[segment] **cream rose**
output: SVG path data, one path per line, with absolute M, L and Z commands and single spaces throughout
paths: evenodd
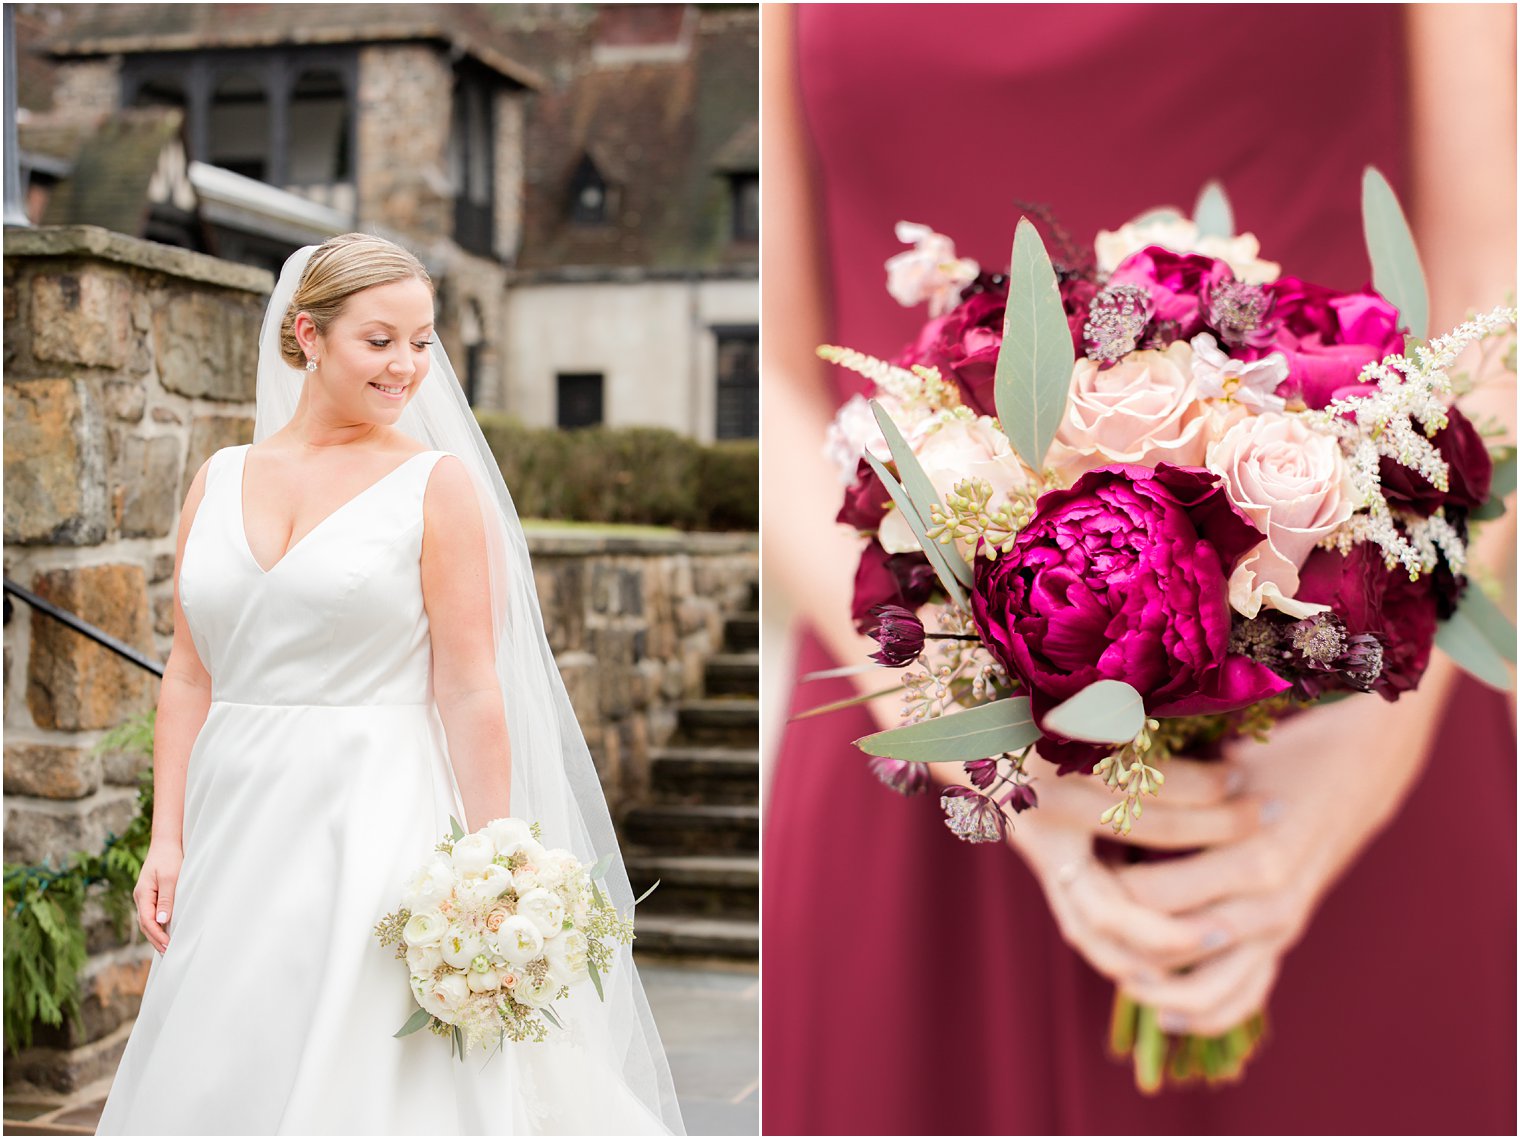
M 464 875 L 479 875 L 491 862 L 497 852 L 490 838 L 483 834 L 476 833 L 463 836 L 453 843 L 451 859 L 453 868 L 456 873 Z
M 519 898 L 517 915 L 531 921 L 545 939 L 554 937 L 562 929 L 565 913 L 564 904 L 558 895 L 546 889 L 539 888 L 528 891 Z
M 1191 372 L 1192 349 L 1179 340 L 1163 351 L 1147 350 L 1136 351 L 1111 367 L 1101 370 L 1095 361 L 1083 358 L 1075 364 L 1068 404 L 1047 461 L 1069 482 L 1087 471 L 1115 463 L 1200 465 L 1207 443 L 1208 413 L 1198 398 Z
M 1320 540 L 1351 516 L 1356 494 L 1337 440 L 1309 429 L 1297 416 L 1263 415 L 1241 419 L 1207 450 L 1206 465 L 1223 476 L 1229 499 L 1250 517 L 1266 538 L 1240 561 L 1230 579 L 1231 606 L 1247 617 L 1255 617 L 1263 605 L 1300 618 L 1324 610 L 1326 606 L 1293 601 L 1299 582 L 1298 571 Z
M 411 915 L 403 930 L 403 938 L 410 947 L 421 947 L 438 945 L 447 928 L 447 921 L 438 910 L 426 910 Z
M 544 938 L 533 921 L 519 914 L 505 919 L 495 934 L 491 935 L 491 946 L 495 952 L 509 963 L 521 965 L 533 960 L 541 954 L 544 946 Z
M 922 468 L 941 500 L 960 482 L 970 479 L 984 479 L 992 486 L 994 507 L 1002 501 L 1003 496 L 1024 486 L 1029 476 L 994 419 L 985 416 L 970 418 L 960 414 L 944 416 L 910 444 Z M 878 537 L 885 550 L 891 554 L 917 552 L 921 547 L 901 512 L 893 506 L 883 518 Z
M 470 996 L 470 989 L 464 976 L 457 973 L 450 973 L 422 987 L 436 1006 L 440 1007 L 451 1019 L 468 1000 Z M 435 1008 L 424 1005 L 435 1015 L 439 1015 Z

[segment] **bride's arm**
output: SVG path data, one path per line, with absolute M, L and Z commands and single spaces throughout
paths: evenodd
M 425 491 L 421 574 L 423 597 L 431 634 L 434 696 L 446 734 L 451 761 L 467 818 L 459 820 L 468 832 L 510 813 L 511 751 L 502 694 L 495 663 L 488 563 L 483 519 L 469 472 L 458 458 L 448 454 L 436 462 Z
M 211 679 L 193 643 L 180 602 L 180 573 L 186 541 L 203 496 L 209 458 L 194 475 L 180 514 L 172 584 L 174 629 L 170 654 L 164 668 L 155 715 L 153 758 L 154 801 L 150 843 L 133 895 L 142 932 L 160 953 L 166 949 L 169 939 L 166 927 L 172 916 L 174 896 L 183 855 L 182 838 L 185 785 L 190 752 L 208 714 L 211 700 Z

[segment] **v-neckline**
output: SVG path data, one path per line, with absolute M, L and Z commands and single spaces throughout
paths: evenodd
M 269 577 L 317 532 L 336 516 L 379 487 L 416 459 L 433 452 L 429 450 L 420 451 L 404 459 L 390 470 L 346 500 L 321 519 L 297 540 L 267 570 L 260 564 L 253 552 L 246 530 L 246 513 L 244 505 L 244 486 L 246 470 L 246 458 L 252 444 L 244 444 L 242 450 L 236 485 L 238 530 L 246 553 L 250 562 L 261 577 Z

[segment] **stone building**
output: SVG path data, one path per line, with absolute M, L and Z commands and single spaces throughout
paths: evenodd
M 404 5 L 19 4 L 20 154 L 33 220 L 53 224 L 95 224 L 275 271 L 293 248 L 351 228 L 381 233 L 417 251 L 438 284 L 439 330 L 473 405 L 508 411 L 529 425 L 661 425 L 704 440 L 757 434 L 757 16 L 752 9 L 719 5 Z

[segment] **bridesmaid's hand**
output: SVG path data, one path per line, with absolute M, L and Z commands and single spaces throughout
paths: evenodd
M 1427 709 L 1424 724 L 1410 724 L 1412 693 L 1392 706 L 1370 694 L 1312 709 L 1275 726 L 1268 742 L 1242 741 L 1226 749 L 1228 760 L 1244 772 L 1247 790 L 1266 799 L 1268 823 L 1255 832 L 1182 858 L 1120 867 L 1115 873 L 1129 899 L 1148 908 L 1209 924 L 1226 932 L 1229 947 L 1186 974 L 1126 980 L 1123 987 L 1134 999 L 1156 1007 L 1167 1031 L 1220 1035 L 1264 1006 L 1275 980 L 1282 956 L 1302 937 L 1319 903 L 1368 842 L 1392 818 L 1418 770 L 1434 725 L 1433 710 Z M 1152 822 L 1149 803 L 1137 831 Z M 1169 766 L 1163 794 L 1173 790 Z
M 169 939 L 167 925 L 172 919 L 175 892 L 183 858 L 182 848 L 177 844 L 151 840 L 134 893 L 140 929 L 161 955 L 166 951 Z

